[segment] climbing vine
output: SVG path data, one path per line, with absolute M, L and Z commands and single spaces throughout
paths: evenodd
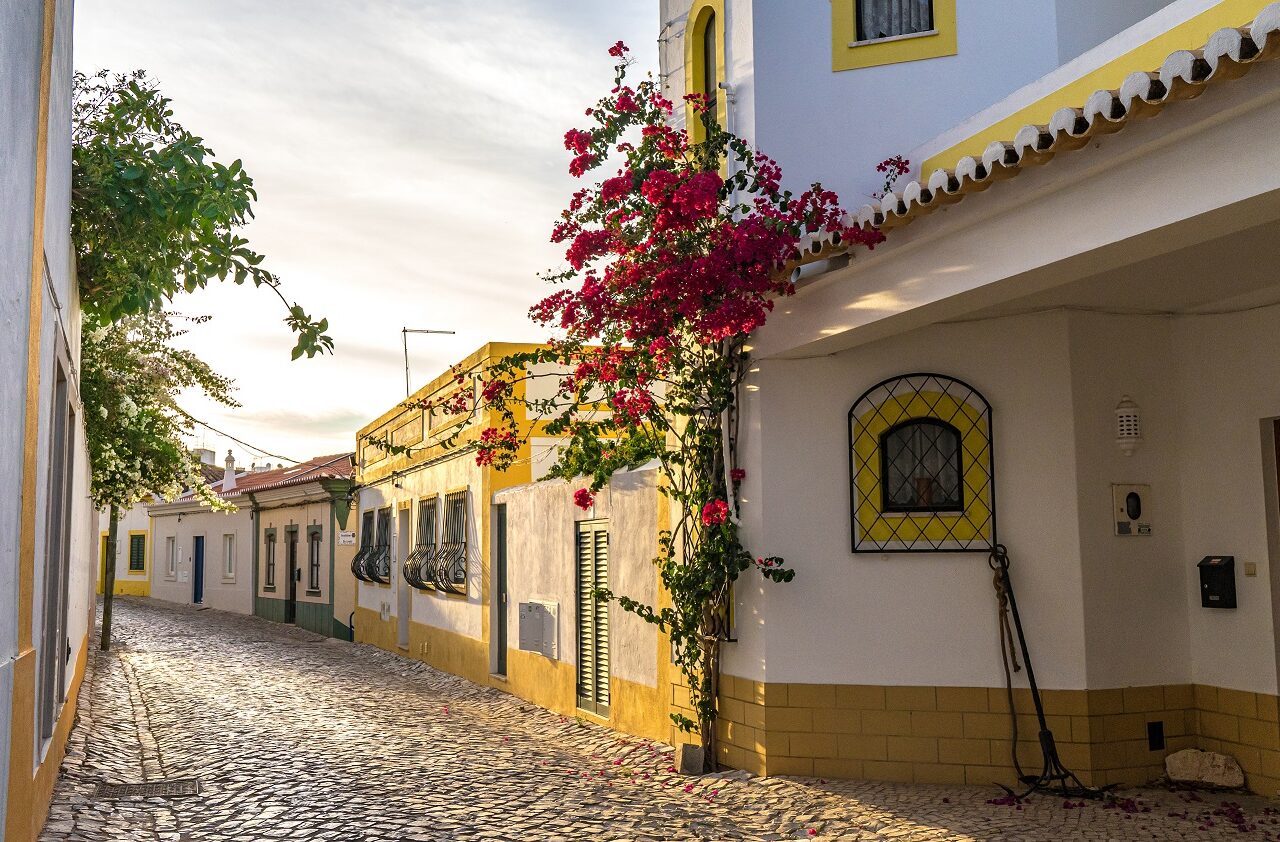
M 756 557 L 741 543 L 738 492 L 746 476 L 737 459 L 739 393 L 749 366 L 747 338 L 766 321 L 776 298 L 794 293 L 790 272 L 805 234 L 820 234 L 839 242 L 875 245 L 880 233 L 847 224 L 835 194 L 816 185 L 797 195 L 782 188 L 780 166 L 719 125 L 699 95 L 686 98 L 706 131 L 698 144 L 672 122 L 673 106 L 651 78 L 629 85 L 625 44 L 609 49 L 617 60 L 613 89 L 586 112 L 588 125 L 565 133 L 570 175 L 584 179 L 599 172 L 598 181 L 575 192 L 552 232 L 552 241 L 565 246 L 566 267 L 544 277 L 559 288 L 531 309 L 531 317 L 556 335 L 542 348 L 505 357 L 484 371 L 478 393 L 465 385 L 472 374 L 456 371 L 459 390 L 436 405 L 457 413 L 477 401 L 497 421 L 472 440 L 478 462 L 505 469 L 514 463 L 529 432 L 518 422 L 517 406 L 546 421 L 541 434 L 557 437 L 563 444 L 550 475 L 587 481 L 573 497 L 585 509 L 615 471 L 658 460 L 662 491 L 673 504 L 672 529 L 661 534 L 655 562 L 670 605 L 650 606 L 621 593 L 596 592 L 668 633 L 690 692 L 693 716 L 671 715 L 681 730 L 699 732 L 707 761 L 713 765 L 717 680 L 733 581 L 752 568 L 773 582 L 789 582 L 795 574 L 779 557 Z M 546 378 L 551 388 L 529 388 Z

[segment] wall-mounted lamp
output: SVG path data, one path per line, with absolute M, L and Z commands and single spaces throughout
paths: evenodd
M 177 518 L 177 523 L 181 523 L 183 518 L 183 513 L 179 512 Z
M 1131 456 L 1141 443 L 1143 439 L 1140 408 L 1128 395 L 1124 395 L 1115 410 L 1116 424 L 1116 445 L 1125 456 Z

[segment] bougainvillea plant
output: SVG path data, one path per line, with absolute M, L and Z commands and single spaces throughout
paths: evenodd
M 470 441 L 479 462 L 503 469 L 515 463 L 529 430 L 520 427 L 514 408 L 520 406 L 549 421 L 539 434 L 559 437 L 563 443 L 550 475 L 585 482 L 573 498 L 585 510 L 616 471 L 658 459 L 663 493 L 673 502 L 672 528 L 660 535 L 656 566 L 671 604 L 658 607 L 603 590 L 596 594 L 653 623 L 670 636 L 677 661 L 689 688 L 694 717 L 671 715 L 681 730 L 699 732 L 708 765 L 714 764 L 717 679 L 733 581 L 752 567 L 774 582 L 789 582 L 795 574 L 778 557 L 757 558 L 744 547 L 739 535 L 738 489 L 746 476 L 736 457 L 739 391 L 748 367 L 747 338 L 765 322 L 777 298 L 794 293 L 791 276 L 803 237 L 817 234 L 837 243 L 874 245 L 883 238 L 877 231 L 849 226 L 834 194 L 817 185 L 797 195 L 782 189 L 780 166 L 719 125 L 699 95 L 686 98 L 705 129 L 698 144 L 672 121 L 674 107 L 651 78 L 628 85 L 626 47 L 620 41 L 609 51 L 617 60 L 613 90 L 585 112 L 590 124 L 564 134 L 571 176 L 597 181 L 576 191 L 553 230 L 552 241 L 564 245 L 567 267 L 545 277 L 560 288 L 531 309 L 531 317 L 556 335 L 545 347 L 504 358 L 486 370 L 476 399 L 498 422 Z M 459 394 L 443 402 L 446 413 L 462 411 L 472 390 L 465 387 L 470 374 L 458 371 Z M 529 380 L 552 377 L 553 389 L 526 390 Z

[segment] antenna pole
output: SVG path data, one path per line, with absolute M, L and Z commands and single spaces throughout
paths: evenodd
M 409 360 L 407 346 L 407 337 L 409 333 L 422 334 L 442 334 L 453 335 L 456 331 L 448 330 L 418 329 L 411 329 L 406 327 L 402 327 L 402 342 L 404 354 L 406 399 L 412 394 L 410 383 L 410 375 Z

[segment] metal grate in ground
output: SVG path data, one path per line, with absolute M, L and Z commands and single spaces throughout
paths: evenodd
M 121 784 L 99 783 L 95 792 L 95 798 L 101 800 L 121 799 L 135 797 L 149 797 L 170 798 L 196 795 L 200 794 L 200 782 L 196 779 L 175 779 L 164 781 L 158 781 L 143 783 L 127 783 Z

